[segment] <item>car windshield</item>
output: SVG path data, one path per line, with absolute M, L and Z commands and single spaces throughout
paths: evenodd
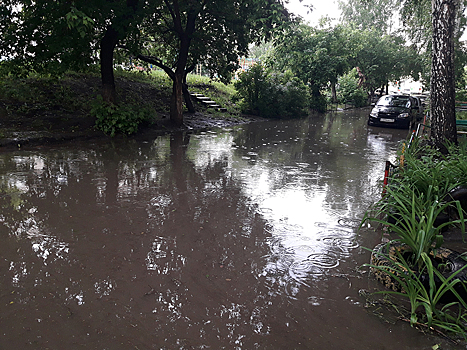
M 410 100 L 408 96 L 382 96 L 377 103 L 378 106 L 392 106 L 410 108 Z

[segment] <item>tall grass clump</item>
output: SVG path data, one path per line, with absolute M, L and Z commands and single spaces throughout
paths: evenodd
M 409 319 L 412 326 L 424 326 L 428 329 L 435 329 L 454 334 L 462 337 L 466 341 L 467 308 L 467 304 L 463 298 L 457 293 L 456 288 L 458 284 L 462 283 L 458 277 L 459 274 L 463 273 L 467 265 L 447 277 L 443 274 L 434 265 L 430 256 L 425 253 L 421 254 L 421 265 L 418 271 L 413 271 L 413 264 L 405 258 L 402 254 L 398 253 L 396 260 L 388 259 L 391 263 L 385 266 L 369 264 L 363 265 L 383 272 L 390 276 L 400 285 L 401 291 L 388 290 L 376 292 L 376 294 L 385 294 L 396 295 L 409 300 L 411 306 L 410 311 Z M 447 294 L 451 294 L 455 296 L 455 301 L 442 304 L 442 299 Z M 428 283 L 421 277 L 428 276 Z M 387 259 L 387 256 L 381 256 L 382 259 Z
M 399 152 L 401 162 L 390 177 L 383 196 L 364 216 L 361 225 L 368 221 L 373 221 L 383 226 L 392 239 L 387 246 L 396 243 L 404 247 L 404 255 L 399 251 L 389 253 L 389 247 L 385 253 L 373 250 L 372 258 L 385 260 L 384 264 L 365 264 L 375 271 L 383 272 L 399 284 L 400 291 L 383 291 L 379 293 L 389 293 L 407 297 L 411 304 L 411 312 L 410 321 L 412 325 L 422 323 L 428 326 L 465 336 L 467 321 L 467 303 L 463 298 L 467 293 L 464 271 L 465 267 L 463 256 L 454 252 L 456 264 L 460 261 L 463 268 L 451 270 L 453 262 L 437 253 L 444 244 L 444 230 L 456 226 L 464 238 L 465 228 L 465 214 L 467 195 L 467 149 L 465 144 L 455 145 L 448 145 L 449 154 L 445 155 L 430 146 L 423 140 L 415 139 L 409 143 L 405 143 Z M 442 298 L 448 294 L 452 298 L 446 304 Z

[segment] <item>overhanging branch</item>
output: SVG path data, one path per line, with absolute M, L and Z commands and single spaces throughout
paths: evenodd
M 164 70 L 169 77 L 173 80 L 175 79 L 175 74 L 169 66 L 164 65 L 160 59 L 154 57 L 141 55 L 142 54 L 139 54 L 135 57 L 147 63 L 152 64 Z

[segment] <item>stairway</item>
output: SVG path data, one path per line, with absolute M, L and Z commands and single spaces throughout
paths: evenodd
M 217 102 L 211 100 L 210 98 L 203 95 L 204 94 L 196 93 L 191 93 L 190 91 L 190 96 L 196 100 L 197 101 L 203 104 L 208 108 L 211 108 L 217 111 L 226 112 L 227 112 L 227 109 L 222 107 L 216 103 Z

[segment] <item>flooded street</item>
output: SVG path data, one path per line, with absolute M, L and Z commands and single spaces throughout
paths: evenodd
M 88 142 L 30 148 L 0 153 L 1 225 L 0 349 L 376 349 L 428 349 L 437 344 L 450 348 L 443 340 L 424 335 L 403 322 L 387 323 L 365 308 L 365 298 L 358 292 L 381 287 L 358 268 L 368 262 L 370 253 L 362 247 L 373 247 L 382 238 L 372 230 L 356 230 L 364 212 L 379 196 L 385 160 L 395 160 L 397 143 L 407 137 L 407 131 L 366 127 L 367 111 L 331 114 L 299 120 L 256 123 L 225 130 L 169 135 L 152 140 L 123 140 Z

